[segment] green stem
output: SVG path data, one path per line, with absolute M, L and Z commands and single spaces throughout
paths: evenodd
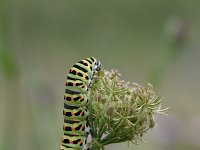
M 113 141 L 113 137 L 116 137 L 115 132 L 117 131 L 124 121 L 123 118 L 118 125 L 117 124 L 117 128 L 116 126 L 115 129 L 105 137 L 100 141 L 104 146 L 104 142 L 105 144 L 108 139 L 109 142 L 109 140 Z

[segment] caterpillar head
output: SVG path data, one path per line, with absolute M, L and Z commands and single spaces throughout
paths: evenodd
M 96 69 L 97 71 L 101 70 L 102 66 L 101 62 L 98 60 L 97 59 L 96 66 L 97 66 Z
M 101 66 L 101 62 L 97 59 L 96 60 L 93 56 L 94 62 L 94 66 L 95 64 L 94 69 L 94 70 L 98 71 L 101 70 L 102 64 Z

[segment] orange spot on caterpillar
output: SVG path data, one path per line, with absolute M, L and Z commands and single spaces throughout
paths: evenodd
M 84 112 L 82 110 L 80 114 L 82 117 L 82 115 Z
M 69 140 L 69 143 L 72 144 L 73 144 L 73 140 Z
M 74 125 L 72 125 L 71 130 L 74 131 L 75 131 L 75 129 Z
M 63 109 L 63 115 L 66 115 L 66 113 Z
M 66 126 L 64 124 L 63 126 L 63 130 L 65 130 Z
M 74 101 L 74 97 L 73 96 L 69 96 L 70 100 L 70 101 Z
M 73 82 L 73 86 L 76 86 L 76 84 L 77 83 Z

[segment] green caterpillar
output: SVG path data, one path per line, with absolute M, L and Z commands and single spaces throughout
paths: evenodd
M 63 111 L 64 121 L 63 129 L 64 133 L 61 144 L 60 149 L 61 150 L 82 150 L 82 149 L 86 150 L 90 149 L 86 146 L 87 142 L 87 136 L 89 133 L 90 129 L 87 124 L 86 119 L 89 114 L 87 110 L 87 106 L 89 102 L 89 88 L 93 75 L 95 71 L 99 71 L 101 68 L 101 62 L 92 56 L 91 58 L 87 58 L 82 60 L 77 63 L 74 64 L 70 70 L 67 76 L 65 92 L 64 97 L 64 107 Z

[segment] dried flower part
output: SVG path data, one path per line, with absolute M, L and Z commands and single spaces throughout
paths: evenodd
M 91 88 L 91 102 L 89 107 L 90 115 L 89 119 L 89 123 L 92 128 L 91 133 L 93 139 L 90 144 L 92 145 L 92 149 L 103 149 L 103 146 L 109 144 L 114 143 L 118 143 L 128 141 L 136 142 L 141 139 L 144 133 L 155 126 L 154 113 L 166 114 L 167 109 L 161 109 L 161 99 L 157 96 L 153 90 L 153 86 L 149 83 L 145 86 L 141 86 L 136 83 L 125 82 L 125 81 L 120 79 L 121 74 L 116 70 L 107 71 L 103 70 L 97 74 L 94 79 Z
M 107 116 L 112 116 L 114 111 L 114 108 L 112 107 L 108 107 L 107 112 Z

